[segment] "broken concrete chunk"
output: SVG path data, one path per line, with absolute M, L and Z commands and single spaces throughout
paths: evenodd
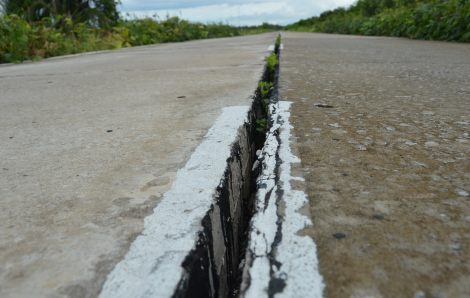
M 256 171 L 254 170 L 258 167 L 259 163 L 259 160 L 256 160 L 253 165 L 252 170 L 252 171 Z

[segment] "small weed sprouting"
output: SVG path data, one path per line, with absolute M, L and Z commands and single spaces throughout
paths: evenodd
M 273 83 L 271 82 L 259 82 L 258 85 L 260 89 L 262 97 L 262 99 L 263 99 L 267 98 L 270 91 L 272 87 Z
M 271 79 L 273 78 L 276 65 L 279 63 L 278 58 L 277 60 L 278 54 L 273 53 L 269 56 L 265 58 L 267 58 L 267 65 L 270 73 Z
M 277 59 L 278 55 L 278 54 L 273 53 L 269 56 L 265 58 L 267 58 L 267 65 L 270 71 L 273 72 L 275 71 L 275 68 L 278 63 L 279 63 Z
M 267 119 L 264 118 L 256 120 L 256 123 L 258 124 L 258 128 L 257 126 L 256 130 L 261 132 L 265 132 L 267 131 L 267 127 L 266 120 Z
M 261 95 L 261 101 L 263 108 L 266 114 L 268 112 L 269 94 L 273 84 L 272 82 L 259 82 L 258 85 L 260 89 Z
M 279 64 L 278 58 L 278 54 L 272 53 L 270 56 L 266 57 L 268 70 L 270 77 L 271 82 L 258 82 L 258 86 L 260 90 L 261 98 L 261 102 L 263 110 L 267 117 L 269 109 L 269 95 L 273 85 L 272 79 L 273 81 L 276 66 Z M 266 133 L 268 128 L 266 122 L 266 118 L 255 120 L 258 126 L 255 130 Z M 276 48 L 279 49 L 281 36 L 279 35 L 276 40 Z

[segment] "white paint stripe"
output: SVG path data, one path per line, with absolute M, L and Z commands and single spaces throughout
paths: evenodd
M 271 52 L 275 50 L 275 45 L 271 45 L 267 48 L 268 49 L 266 50 Z M 283 48 L 283 44 L 280 44 L 280 50 L 281 50 L 285 49 Z
M 281 127 L 280 137 L 281 141 L 279 155 L 282 162 L 280 179 L 283 183 L 282 187 L 284 191 L 283 198 L 282 198 L 286 205 L 285 212 L 285 220 L 282 224 L 282 242 L 278 246 L 276 259 L 283 264 L 280 270 L 275 272 L 276 278 L 280 278 L 286 273 L 288 278 L 287 284 L 282 293 L 277 294 L 276 297 L 307 297 L 318 298 L 323 296 L 324 285 L 322 277 L 319 272 L 316 246 L 311 237 L 305 236 L 298 236 L 297 233 L 306 227 L 312 225 L 311 220 L 307 217 L 298 213 L 298 210 L 309 203 L 307 196 L 303 191 L 292 190 L 289 180 L 303 180 L 301 177 L 291 177 L 291 164 L 302 162 L 299 158 L 293 155 L 290 149 L 290 141 L 291 135 L 290 131 L 292 127 L 289 122 L 290 115 L 289 110 L 291 102 L 279 102 L 279 114 L 284 121 Z
M 316 245 L 310 237 L 295 235 L 306 226 L 312 224 L 309 218 L 296 212 L 305 204 L 309 204 L 305 192 L 292 190 L 289 180 L 304 180 L 290 175 L 292 163 L 300 162 L 300 159 L 293 155 L 290 150 L 290 129 L 289 116 L 290 102 L 282 101 L 276 104 L 270 105 L 270 109 L 274 123 L 268 134 L 261 156 L 264 157 L 263 164 L 263 171 L 258 180 L 259 185 L 265 184 L 266 188 L 259 188 L 255 208 L 257 212 L 253 218 L 251 225 L 249 249 L 255 253 L 253 264 L 248 270 L 251 282 L 245 294 L 245 298 L 269 297 L 267 291 L 271 277 L 285 279 L 287 285 L 282 292 L 276 294 L 275 297 L 311 297 L 316 298 L 323 297 L 323 279 L 318 270 L 318 261 L 316 253 Z M 282 162 L 280 168 L 281 172 L 280 179 L 284 192 L 282 198 L 285 204 L 285 216 L 282 225 L 282 241 L 278 244 L 275 259 L 283 264 L 278 271 L 275 266 L 271 266 L 268 259 L 277 229 L 278 215 L 277 217 L 275 174 L 274 170 L 276 166 L 276 150 Z M 272 190 L 266 207 L 264 197 Z M 280 144 L 274 135 L 279 130 Z M 274 272 L 273 276 L 269 275 L 271 270 Z
M 222 114 L 206 135 L 204 140 L 197 148 L 184 168 L 180 169 L 171 189 L 164 196 L 163 200 L 154 210 L 153 214 L 145 218 L 144 229 L 142 233 L 132 244 L 130 250 L 123 259 L 108 276 L 99 298 L 158 297 L 171 297 L 183 273 L 182 262 L 195 245 L 197 234 L 201 229 L 201 220 L 206 214 L 212 204 L 216 189 L 222 179 L 231 151 L 231 145 L 236 139 L 239 127 L 248 121 L 249 106 L 235 106 L 222 109 Z

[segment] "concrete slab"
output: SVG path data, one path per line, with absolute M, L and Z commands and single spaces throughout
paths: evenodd
M 302 177 L 292 176 L 291 168 L 301 160 L 291 152 L 290 101 L 278 101 L 280 94 L 276 94 L 271 97 L 270 108 L 270 122 L 265 144 L 259 156 L 262 171 L 257 180 L 258 184 L 253 217 L 250 224 L 249 238 L 240 297 L 246 298 L 271 297 L 306 297 L 319 298 L 323 297 L 324 283 L 319 272 L 316 245 L 310 237 L 302 234 L 303 229 L 312 225 L 309 214 L 307 194 L 297 187 L 292 187 L 296 181 L 304 181 Z
M 320 271 L 326 285 L 324 296 L 329 297 L 470 297 L 470 173 L 469 107 L 470 103 L 470 45 L 463 44 L 376 37 L 367 37 L 285 32 L 282 39 L 284 46 L 281 62 L 281 81 L 279 90 L 282 100 L 291 101 L 292 146 L 294 154 L 301 158 L 301 163 L 292 165 L 292 175 L 303 177 L 305 182 L 291 181 L 292 188 L 306 191 L 309 199 L 309 210 L 301 210 L 301 214 L 310 215 L 313 225 L 298 233 L 312 238 L 317 245 Z
M 131 244 L 142 231 L 145 217 L 151 214 L 176 179 L 176 172 L 183 167 L 221 113 L 224 106 L 250 106 L 256 85 L 262 74 L 266 49 L 272 44 L 276 33 L 261 35 L 150 46 L 44 61 L 36 63 L 0 67 L 0 156 L 0 188 L 2 192 L 0 255 L 0 297 L 97 297 L 107 276 L 128 251 Z
M 125 257 L 108 276 L 99 297 L 103 298 L 132 297 L 227 297 L 231 289 L 222 285 L 225 281 L 232 282 L 224 277 L 226 271 L 232 271 L 227 265 L 234 258 L 232 253 L 224 253 L 235 243 L 226 245 L 224 239 L 230 238 L 226 221 L 231 222 L 233 227 L 239 224 L 237 213 L 241 214 L 241 208 L 234 207 L 243 205 L 239 195 L 223 196 L 224 177 L 231 176 L 231 180 L 241 181 L 248 176 L 244 173 L 251 170 L 250 144 L 239 137 L 237 149 L 233 150 L 232 145 L 236 140 L 241 124 L 250 122 L 249 115 L 250 106 L 225 107 L 222 114 L 206 135 L 204 141 L 198 146 L 185 167 L 179 170 L 170 190 L 164 194 L 164 198 L 154 210 L 153 214 L 145 218 L 144 229 L 134 242 Z M 182 264 L 186 263 L 188 258 L 205 260 L 184 272 Z M 232 182 L 226 190 L 234 195 L 238 190 L 243 190 L 242 183 Z M 231 159 L 231 150 L 237 152 L 241 162 L 229 162 L 229 166 L 226 159 Z M 235 206 L 224 214 L 224 202 Z M 207 274 L 207 278 L 203 278 L 207 271 L 214 267 L 213 275 Z M 196 287 L 192 287 L 191 277 L 199 282 Z M 238 265 L 237 257 L 234 267 Z M 197 235 L 201 230 L 203 235 Z M 230 172 L 225 174 L 228 167 Z M 213 237 L 206 237 L 207 233 Z M 186 284 L 180 287 L 180 283 Z M 237 227 L 236 231 L 242 230 Z

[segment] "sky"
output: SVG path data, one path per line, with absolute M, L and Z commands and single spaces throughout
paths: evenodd
M 285 25 L 293 23 L 301 19 L 305 19 L 314 16 L 318 16 L 321 12 L 339 7 L 348 7 L 356 1 L 354 0 L 234 0 L 230 1 L 216 0 L 122 0 L 122 6 L 117 9 L 124 14 L 128 13 L 134 16 L 141 17 L 150 16 L 157 14 L 160 18 L 164 19 L 167 14 L 171 16 L 178 16 L 189 21 L 207 23 L 221 21 L 236 26 L 240 25 L 244 26 L 261 25 L 264 21 L 272 24 Z

